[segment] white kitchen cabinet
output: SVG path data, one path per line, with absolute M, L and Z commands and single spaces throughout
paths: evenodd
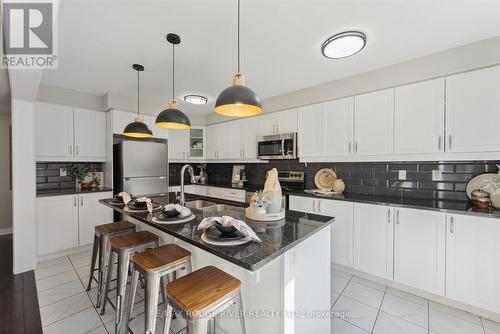
M 257 159 L 257 142 L 259 134 L 259 119 L 255 117 L 252 117 L 244 119 L 244 128 L 243 151 L 243 157 L 247 159 Z
M 206 131 L 205 127 L 201 126 L 196 126 L 189 129 L 189 137 L 188 141 L 189 151 L 189 156 L 190 160 L 194 160 L 194 161 L 205 158 L 206 142 L 206 134 L 205 136 Z
M 69 195 L 67 196 L 55 196 L 51 197 L 37 198 L 36 205 L 36 219 L 37 249 L 37 254 L 41 255 L 59 251 L 79 246 L 78 245 L 78 195 Z
M 74 129 L 75 147 L 74 149 L 75 157 L 82 158 L 100 160 L 106 160 L 106 155 L 107 126 L 106 117 L 106 113 L 98 111 L 83 109 L 74 109 Z
M 36 136 L 36 150 L 37 160 L 44 161 L 58 159 L 71 159 L 74 155 L 74 142 L 73 109 L 72 107 L 63 106 L 43 103 L 37 103 L 36 108 L 36 124 L 35 128 Z
M 500 267 L 498 263 L 498 254 L 500 254 L 500 221 L 495 219 L 454 214 L 447 214 L 446 248 L 446 297 L 494 312 L 500 313 Z
M 394 280 L 400 283 L 439 295 L 444 296 L 445 292 L 445 243 L 446 217 L 445 213 L 422 210 L 399 208 L 395 208 L 394 256 Z
M 395 104 L 394 111 L 394 145 L 396 154 L 421 153 L 437 153 L 444 152 L 444 141 L 445 97 L 445 82 L 444 78 L 437 79 L 394 88 L 394 95 Z
M 100 192 L 89 194 L 54 196 L 37 198 L 36 205 L 36 214 L 37 254 L 40 255 L 56 252 L 92 243 L 94 236 L 94 227 L 97 225 L 111 223 L 113 220 L 113 210 L 97 202 L 99 199 L 112 197 L 112 192 Z
M 229 134 L 231 145 L 230 143 L 230 148 L 229 159 L 240 159 L 244 157 L 243 153 L 244 149 L 245 138 L 245 134 L 244 127 L 245 129 L 245 124 L 244 120 L 233 121 L 229 122 L 229 130 L 230 128 Z
M 500 132 L 498 128 L 500 124 L 500 67 L 497 66 L 446 77 L 446 120 L 447 142 L 446 150 L 450 152 L 477 152 L 500 151 Z
M 324 142 L 322 132 L 323 127 L 322 120 L 322 104 L 316 104 L 300 108 L 298 112 L 298 154 L 300 158 L 315 157 L 321 157 L 323 153 L 323 146 Z M 327 143 L 331 145 L 335 143 Z
M 208 159 L 231 159 L 231 140 L 230 142 L 231 124 L 233 122 L 225 122 L 227 123 L 222 123 L 208 126 L 208 141 L 209 145 L 208 152 Z
M 353 252 L 353 203 L 326 199 L 320 199 L 309 197 L 289 196 L 289 209 L 291 210 L 330 216 L 335 218 L 335 223 L 331 225 L 331 260 L 335 263 L 348 266 L 352 266 Z
M 354 97 L 355 131 L 355 137 L 354 150 L 356 155 L 387 155 L 393 153 L 394 117 L 394 89 L 387 89 L 366 94 L 360 95 Z
M 169 131 L 168 148 L 168 155 L 169 161 L 187 161 L 189 158 L 189 150 L 188 146 L 189 140 L 189 131 L 185 129 L 173 129 Z
M 279 117 L 278 113 L 269 113 L 258 117 L 260 130 L 259 131 L 260 136 L 265 136 L 270 135 L 277 134 L 277 125 L 279 122 Z
M 297 132 L 297 109 L 291 109 L 263 115 L 259 117 L 260 127 L 260 135 L 263 136 L 277 134 L 290 133 Z
M 392 207 L 367 204 L 354 203 L 354 213 L 353 217 L 354 227 L 354 252 L 353 265 L 355 269 L 377 276 L 393 280 L 393 214 L 394 209 Z
M 208 159 L 216 159 L 216 150 L 217 136 L 216 131 L 217 133 L 217 129 L 216 125 L 210 125 L 206 127 L 207 138 L 206 153 L 207 160 Z
M 109 208 L 98 202 L 99 199 L 113 197 L 113 192 L 101 192 L 101 193 L 78 195 L 78 238 L 80 246 L 93 243 L 94 237 L 95 226 L 110 223 L 113 221 L 113 211 Z
M 353 146 L 353 122 L 354 114 L 353 110 L 354 106 L 354 98 L 350 97 L 323 103 L 322 109 L 322 130 L 323 156 L 333 157 L 342 156 L 349 156 L 353 154 L 354 147 Z

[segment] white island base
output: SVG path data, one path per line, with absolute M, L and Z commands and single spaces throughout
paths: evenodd
M 330 274 L 330 226 L 325 227 L 283 254 L 264 265 L 256 271 L 250 271 L 183 241 L 175 238 L 168 234 L 132 218 L 128 218 L 137 224 L 138 230 L 148 230 L 160 236 L 160 244 L 175 243 L 192 252 L 193 271 L 210 264 L 238 278 L 242 283 L 242 294 L 245 316 L 247 334 L 304 334 L 308 333 L 323 334 L 330 334 L 330 320 L 329 313 L 331 305 Z M 232 307 L 227 311 L 228 317 L 218 317 L 216 324 L 216 333 L 231 334 L 240 333 L 239 320 L 229 312 L 236 311 L 236 307 Z

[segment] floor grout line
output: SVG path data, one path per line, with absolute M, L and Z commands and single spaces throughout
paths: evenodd
M 379 313 L 380 315 L 382 305 L 385 297 L 387 293 L 387 286 L 384 291 L 384 295 L 383 296 L 378 310 L 377 313 L 375 320 L 373 324 L 372 331 L 371 329 L 370 333 L 373 333 L 374 330 L 377 322 L 378 321 Z
M 80 313 L 85 311 L 89 309 L 94 306 L 91 305 L 91 306 L 85 308 L 74 313 L 68 315 L 63 318 L 57 320 L 52 322 L 45 325 L 43 325 L 43 328 L 47 327 L 51 325 L 64 320 L 72 316 Z
M 76 281 L 80 281 L 79 277 L 77 275 L 77 279 L 73 279 L 69 281 L 61 283 L 57 285 L 53 286 L 52 287 L 41 290 L 38 289 L 38 285 L 37 288 L 37 292 L 43 292 L 57 288 L 69 283 L 75 282 Z

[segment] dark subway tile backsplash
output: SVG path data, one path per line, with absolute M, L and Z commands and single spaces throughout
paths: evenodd
M 71 176 L 60 176 L 60 168 L 66 168 L 72 163 L 66 162 L 54 162 L 49 163 L 41 162 L 36 162 L 36 186 L 37 190 L 58 190 L 76 188 L 76 183 L 75 178 Z M 102 163 L 91 163 L 77 162 L 80 164 L 88 164 L 91 170 L 92 171 L 99 172 L 103 170 Z
M 497 172 L 496 161 L 473 161 L 441 162 L 434 161 L 414 162 L 376 162 L 308 163 L 307 165 L 296 160 L 285 160 L 266 163 L 253 163 L 245 164 L 247 173 L 248 185 L 264 185 L 266 171 L 274 167 L 279 170 L 300 171 L 306 172 L 306 189 L 316 188 L 314 181 L 315 173 L 322 168 L 332 168 L 337 172 L 338 178 L 342 178 L 346 185 L 346 192 L 375 195 L 421 199 L 436 200 L 467 201 L 465 193 L 465 186 L 472 177 L 485 172 Z M 207 167 L 209 183 L 230 183 L 233 163 L 209 163 Z M 179 184 L 180 170 L 183 164 L 171 163 L 170 168 L 170 184 Z M 441 170 L 442 176 L 437 180 L 432 180 L 432 170 Z M 406 170 L 406 180 L 399 180 L 398 170 Z M 192 164 L 198 174 L 197 164 Z

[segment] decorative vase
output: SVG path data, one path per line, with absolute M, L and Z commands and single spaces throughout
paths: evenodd
M 337 179 L 333 184 L 333 191 L 337 193 L 342 194 L 344 192 L 345 188 L 345 183 L 341 180 L 343 179 Z
M 254 207 L 254 211 L 256 215 L 266 215 L 266 207 Z
M 267 213 L 272 214 L 281 212 L 282 196 L 282 192 L 280 184 L 278 180 L 278 173 L 276 167 L 267 172 L 267 179 L 266 179 L 263 192 L 269 197 L 270 201 L 267 207 Z

